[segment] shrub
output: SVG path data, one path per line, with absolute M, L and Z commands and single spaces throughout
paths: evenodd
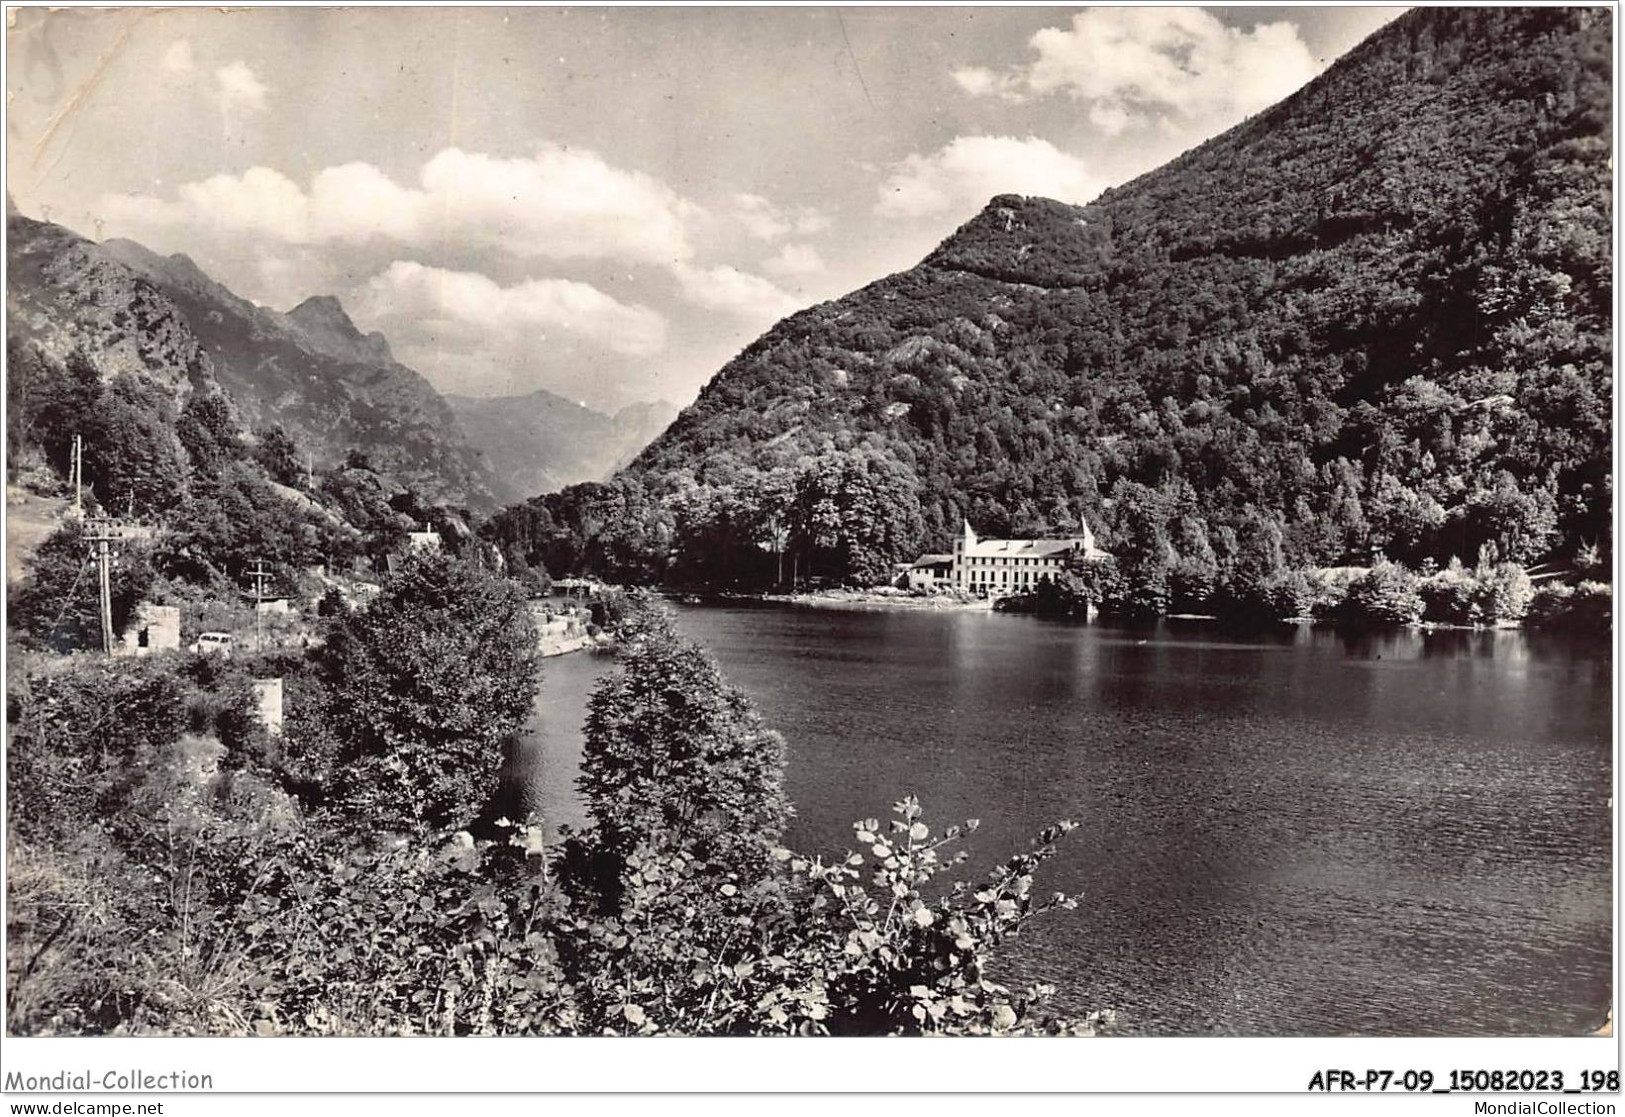
M 1533 585 L 1525 569 L 1517 563 L 1507 562 L 1479 570 L 1476 601 L 1479 615 L 1489 622 L 1515 622 L 1523 619 L 1528 612 L 1533 594 Z
M 1423 619 L 1443 624 L 1475 624 L 1482 619 L 1481 587 L 1477 579 L 1464 569 L 1459 559 L 1453 557 L 1450 564 L 1443 570 L 1422 581 L 1418 588 L 1423 601 Z
M 1376 625 L 1399 625 L 1416 623 L 1422 616 L 1423 604 L 1417 577 L 1403 567 L 1387 560 L 1379 560 L 1367 573 L 1352 583 L 1340 611 L 1343 618 L 1356 623 Z
M 1611 630 L 1611 587 L 1605 583 L 1585 581 L 1575 586 L 1554 582 L 1544 583 L 1532 593 L 1526 620 L 1532 626 L 1562 630 L 1605 633 Z
M 935 874 L 963 859 L 940 852 L 962 834 L 957 828 L 934 836 L 913 798 L 899 801 L 889 833 L 871 819 L 854 827 L 862 850 L 828 865 L 776 844 L 790 809 L 782 791 L 784 754 L 781 740 L 765 728 L 744 695 L 726 684 L 704 651 L 675 635 L 665 614 L 644 601 L 630 638 L 623 633 L 623 668 L 601 684 L 592 698 L 580 784 L 594 825 L 567 840 L 559 867 L 573 916 L 559 926 L 559 947 L 583 1030 L 623 1033 L 760 1034 L 970 1033 L 1043 1029 L 1088 1030 L 1096 1021 L 1049 1021 L 1038 1012 L 1042 989 L 1017 997 L 985 976 L 986 952 L 1040 912 L 1072 905 L 1065 896 L 1035 897 L 1032 874 L 1070 824 L 1045 832 L 1030 853 L 1012 860 L 979 890 L 958 886 L 950 897 L 930 900 L 923 890 Z
M 1310 617 L 1321 598 L 1320 588 L 1308 573 L 1300 570 L 1284 570 L 1271 575 L 1265 579 L 1260 588 L 1263 600 L 1270 616 L 1278 621 Z
M 912 797 L 899 801 L 889 828 L 872 819 L 855 824 L 856 848 L 829 864 L 778 845 L 786 816 L 782 744 L 699 648 L 675 635 L 665 615 L 642 594 L 629 600 L 621 669 L 594 694 L 582 783 L 594 824 L 550 851 L 539 828 L 500 821 L 483 841 L 417 816 L 401 841 L 355 834 L 353 820 L 318 811 L 301 820 L 250 764 L 232 771 L 218 743 L 184 733 L 181 679 L 146 662 L 94 670 L 62 695 L 116 687 L 135 717 L 99 727 L 136 736 L 98 738 L 117 765 L 91 774 L 122 791 L 109 826 L 84 825 L 83 804 L 58 812 L 79 824 L 11 845 L 8 1009 L 14 1030 L 29 1033 L 161 1032 L 171 1034 L 940 1034 L 1091 1033 L 1108 1014 L 1066 1020 L 1047 1013 L 1047 986 L 1012 991 L 989 978 L 990 954 L 1034 917 L 1075 903 L 1037 890 L 1034 875 L 1072 824 L 1055 826 L 977 885 L 957 882 L 947 896 L 930 896 L 932 880 L 966 858 L 949 848 L 977 824 L 935 832 Z M 388 664 L 370 638 L 383 630 L 420 647 L 428 636 L 380 624 L 406 602 L 442 602 L 423 625 L 499 614 L 467 574 L 435 560 L 388 587 L 370 624 L 347 630 L 346 662 L 371 673 Z M 387 712 L 402 748 L 442 742 L 451 727 L 435 690 L 402 690 L 441 714 Z M 37 708 L 27 693 L 13 703 L 25 761 L 43 754 L 42 719 L 73 715 L 72 701 Z M 440 758 L 480 768 L 480 756 L 449 747 Z M 473 660 L 477 673 L 500 671 L 500 662 Z M 502 686 L 475 677 L 478 695 Z
M 1277 622 L 1321 615 L 1337 600 L 1336 589 L 1319 573 L 1299 570 L 1282 569 L 1260 576 L 1243 575 L 1226 580 L 1216 593 L 1213 602 L 1214 610 L 1227 620 L 1243 623 Z
M 987 975 L 988 953 L 1042 912 L 1075 906 L 1069 897 L 1036 893 L 1033 872 L 1051 856 L 1068 823 L 1043 832 L 1030 851 L 1011 859 L 978 886 L 957 885 L 949 896 L 932 898 L 925 891 L 935 875 L 962 862 L 963 854 L 942 854 L 965 832 L 955 826 L 937 835 L 924 820 L 919 804 L 911 798 L 898 802 L 889 830 L 872 819 L 854 824 L 859 849 L 829 863 L 775 847 L 766 874 L 709 862 L 669 834 L 653 834 L 627 859 L 628 884 L 620 908 L 608 919 L 574 919 L 563 925 L 559 953 L 577 1000 L 579 1030 L 623 1034 L 982 1034 L 1032 1032 L 1089 1033 L 1105 1014 L 1074 1020 L 1050 1017 L 1042 1007 L 1050 991 L 1041 985 L 1016 994 Z
M 1481 624 L 1522 620 L 1529 609 L 1534 590 L 1529 577 L 1520 565 L 1509 562 L 1494 564 L 1483 560 L 1474 572 L 1466 571 L 1458 559 L 1453 558 L 1447 568 L 1421 581 L 1418 588 L 1424 605 L 1422 617 L 1428 621 L 1451 624 Z
M 122 808 L 132 775 L 155 751 L 175 741 L 187 729 L 188 689 L 167 667 L 149 659 L 130 660 L 86 658 L 13 677 L 8 693 L 10 733 L 7 750 L 7 796 L 10 825 L 23 837 L 61 837 Z

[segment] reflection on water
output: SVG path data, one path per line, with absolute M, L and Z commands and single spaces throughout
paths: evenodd
M 1134 630 L 977 613 L 902 613 L 711 607 L 680 609 L 680 627 L 707 646 L 790 744 L 788 789 L 799 812 L 790 837 L 803 849 L 834 851 L 850 845 L 852 820 L 885 814 L 894 798 L 914 792 L 939 824 L 980 817 L 973 853 L 982 866 L 1023 845 L 1042 824 L 1067 816 L 1083 823 L 1041 883 L 1081 895 L 1081 909 L 1038 922 L 1007 954 L 1008 981 L 1054 981 L 1069 1008 L 1116 1007 L 1122 1031 L 1145 1034 L 1575 1034 L 1601 1023 L 1610 988 L 1610 677 L 1608 646 L 1512 631 L 1347 633 L 1301 627 L 1238 636 L 1198 621 Z M 548 661 L 536 725 L 521 758 L 534 802 L 553 825 L 581 819 L 569 785 L 579 760 L 581 716 L 593 681 L 609 661 L 576 655 Z

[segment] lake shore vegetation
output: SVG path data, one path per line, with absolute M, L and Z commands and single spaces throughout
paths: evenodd
M 1040 892 L 1035 875 L 1073 825 L 1055 825 L 979 883 L 960 878 L 963 841 L 977 823 L 938 829 L 912 797 L 898 800 L 891 820 L 859 820 L 850 849 L 832 855 L 799 853 L 784 844 L 783 744 L 702 649 L 675 632 L 662 607 L 642 592 L 607 600 L 602 618 L 615 626 L 619 664 L 593 694 L 580 786 L 591 821 L 550 841 L 538 819 L 489 818 L 503 736 L 517 731 L 536 690 L 536 661 L 522 652 L 527 613 L 512 581 L 452 555 L 423 555 L 398 570 L 374 604 L 334 619 L 326 641 L 309 653 L 276 653 L 292 699 L 285 733 L 271 736 L 252 716 L 252 675 L 272 665 L 199 656 L 110 659 L 32 653 L 10 688 L 8 1012 L 18 1034 L 305 1034 L 1091 1034 L 1109 1017 L 1052 1015 L 1045 986 L 1011 990 L 990 977 L 989 961 L 1031 918 L 1077 906 L 1066 896 Z
M 1297 569 L 1267 562 L 1226 568 L 1215 566 L 1190 573 L 1192 565 L 1176 555 L 1160 563 L 1124 562 L 1111 558 L 1073 563 L 1057 577 L 1042 579 L 1032 592 L 1000 599 L 994 606 L 1001 611 L 1053 616 L 1085 616 L 1093 612 L 1134 620 L 1169 615 L 1200 615 L 1237 626 L 1309 620 L 1361 627 L 1416 625 L 1467 627 L 1507 627 L 1521 624 L 1574 631 L 1608 632 L 1611 622 L 1611 585 L 1576 572 L 1536 584 L 1522 564 L 1496 561 L 1488 548 L 1470 569 L 1454 558 L 1442 570 L 1425 563 L 1420 572 L 1382 558 L 1367 568 Z M 1197 581 L 1206 589 L 1192 592 Z

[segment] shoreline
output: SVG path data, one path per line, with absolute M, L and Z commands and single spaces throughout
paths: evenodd
M 667 589 L 659 592 L 668 599 L 683 604 L 754 603 L 832 610 L 920 612 L 993 612 L 1044 619 L 1064 619 L 1060 616 L 1022 609 L 998 609 L 997 603 L 1010 598 L 967 599 L 945 594 L 914 594 L 898 590 L 829 589 L 784 593 L 715 592 L 709 593 Z M 1182 613 L 1162 615 L 1157 620 L 1256 628 L 1312 626 L 1347 631 L 1411 630 L 1423 633 L 1440 632 L 1492 633 L 1514 631 L 1532 633 L 1552 631 L 1582 633 L 1589 629 L 1522 619 L 1470 624 L 1422 620 L 1391 625 L 1332 617 L 1302 616 L 1241 624 L 1213 614 Z M 1091 606 L 1088 619 L 1111 622 L 1124 619 L 1115 614 L 1098 614 Z
M 541 658 L 550 658 L 564 655 L 605 645 L 607 642 L 604 638 L 583 634 L 581 635 L 554 639 L 538 638 L 538 653 Z
M 833 609 L 932 611 L 992 611 L 992 599 L 977 599 L 969 600 L 943 595 L 916 596 L 900 592 L 893 593 L 859 590 L 822 590 L 787 594 L 749 595 L 749 599 L 804 607 Z

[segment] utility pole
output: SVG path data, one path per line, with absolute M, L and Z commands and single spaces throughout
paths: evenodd
M 254 580 L 256 633 L 255 650 L 259 651 L 263 650 L 262 622 L 262 612 L 260 606 L 263 600 L 265 586 L 272 576 L 272 572 L 265 570 L 263 560 L 256 560 L 254 569 L 248 572 L 247 576 Z
M 93 546 L 98 563 L 99 605 L 102 640 L 104 654 L 112 655 L 114 638 L 111 605 L 110 564 L 110 545 L 121 539 L 112 520 L 105 517 L 97 517 L 86 525 L 85 541 Z
M 74 490 L 74 510 L 76 516 L 82 516 L 83 509 L 82 500 L 82 437 L 76 433 L 73 437 L 73 447 L 71 471 Z

